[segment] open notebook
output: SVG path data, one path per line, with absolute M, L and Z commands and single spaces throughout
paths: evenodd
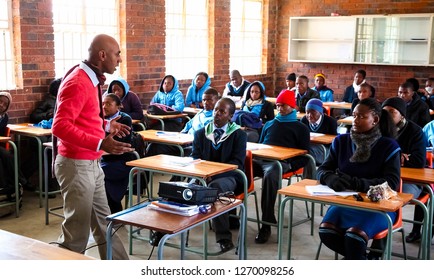
M 357 192 L 353 191 L 345 191 L 337 192 L 325 185 L 319 184 L 317 185 L 310 185 L 312 186 L 307 185 L 306 187 L 306 191 L 312 195 L 330 195 L 347 196 L 355 194 L 359 194 Z

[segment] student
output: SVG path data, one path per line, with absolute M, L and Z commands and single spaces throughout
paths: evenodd
M 334 91 L 325 85 L 325 80 L 326 78 L 324 74 L 320 73 L 319 73 L 315 75 L 315 86 L 311 88 L 316 91 L 320 94 L 320 99 L 324 102 L 333 102 L 334 100 L 333 96 L 334 92 Z
M 5 200 L 12 201 L 16 201 L 15 192 L 14 163 L 14 159 L 11 153 L 2 146 L 0 146 L 0 202 Z M 13 99 L 12 98 L 9 92 L 0 92 L 0 136 L 5 136 L 9 118 L 7 112 Z M 23 185 L 26 184 L 26 180 L 19 170 L 19 184 Z M 23 192 L 22 186 L 19 186 L 19 199 L 21 199 Z
M 163 104 L 172 108 L 180 112 L 184 111 L 184 98 L 182 93 L 179 89 L 178 80 L 174 76 L 170 75 L 166 75 L 161 81 L 159 89 L 156 93 L 151 100 L 150 104 L 156 103 Z M 182 119 L 169 119 L 164 121 L 165 125 L 165 130 L 170 131 L 180 131 L 182 128 Z M 161 129 L 160 123 L 156 121 L 153 125 L 151 122 L 150 128 L 155 129 Z
M 362 99 L 353 112 L 354 119 L 351 133 L 338 135 L 332 143 L 329 155 L 326 160 L 318 169 L 318 178 L 321 184 L 325 184 L 336 191 L 341 191 L 348 189 L 360 192 L 367 192 L 369 187 L 387 182 L 393 190 L 397 190 L 400 183 L 400 149 L 398 143 L 390 137 L 395 137 L 395 127 L 389 113 L 381 108 L 380 104 L 372 98 Z M 346 260 L 359 259 L 366 259 L 367 242 L 377 233 L 387 228 L 387 221 L 381 214 L 367 211 L 346 208 L 338 206 L 331 206 L 325 215 L 320 225 L 319 232 L 320 239 L 327 247 L 344 256 Z M 388 213 L 392 221 L 395 221 L 396 213 Z
M 261 121 L 263 125 L 270 120 L 274 119 L 274 104 L 266 100 L 265 91 L 265 87 L 261 81 L 255 81 L 249 85 L 246 90 L 246 99 L 243 103 L 241 107 L 241 111 L 243 111 L 255 114 Z M 262 127 L 258 129 L 244 126 L 243 129 L 246 131 L 249 142 L 257 142 L 261 131 Z
M 295 92 L 296 90 L 295 84 L 296 80 L 296 75 L 295 73 L 291 73 L 286 76 L 286 81 L 287 89 Z
M 296 106 L 297 111 L 304 113 L 306 104 L 310 99 L 315 98 L 320 99 L 320 96 L 318 92 L 308 87 L 308 84 L 309 80 L 306 76 L 302 75 L 296 78 L 296 102 L 297 108 Z
M 383 109 L 387 110 L 392 117 L 397 129 L 397 135 L 396 139 L 401 149 L 401 166 L 415 168 L 424 168 L 426 164 L 426 154 L 425 137 L 422 130 L 418 125 L 411 121 L 406 119 L 406 105 L 402 98 L 397 97 L 393 97 L 385 100 L 382 105 Z M 415 199 L 420 196 L 423 190 L 422 186 L 416 184 L 403 182 L 402 192 L 412 194 Z M 420 239 L 421 237 L 420 231 L 421 225 L 413 224 L 413 229 L 410 234 L 406 237 L 406 242 L 411 243 Z M 423 214 L 422 209 L 416 209 L 420 207 L 416 205 L 414 217 L 415 220 L 419 220 L 418 216 L 420 211 L 423 220 Z
M 239 170 L 244 170 L 244 164 L 246 153 L 246 133 L 236 124 L 230 122 L 235 110 L 235 104 L 230 98 L 222 98 L 216 104 L 214 110 L 214 121 L 208 124 L 203 128 L 195 132 L 194 136 L 192 157 L 196 159 L 200 159 L 237 165 Z M 214 188 L 218 188 L 220 193 L 224 193 L 230 191 L 237 194 L 243 192 L 243 180 L 239 174 L 233 171 L 223 173 L 207 178 L 208 186 Z M 221 252 L 225 252 L 234 248 L 232 237 L 229 226 L 229 214 L 227 213 L 217 217 L 212 220 L 217 242 L 220 246 Z M 157 245 L 163 235 L 159 232 L 159 239 L 153 241 L 151 244 Z M 153 236 L 157 237 L 157 233 Z
M 192 82 L 187 91 L 185 102 L 185 105 L 188 107 L 198 108 L 202 108 L 202 95 L 205 90 L 211 85 L 211 80 L 208 74 L 204 72 L 198 72 Z
M 34 124 L 38 124 L 44 121 L 50 126 L 46 128 L 51 128 L 51 124 L 55 107 L 58 90 L 62 80 L 63 79 L 59 78 L 52 81 L 49 86 L 49 90 L 44 100 L 40 102 L 30 115 L 30 122 Z M 22 163 L 22 172 L 29 182 L 32 175 L 36 173 L 38 169 L 38 155 L 36 151 L 38 151 L 38 144 L 35 138 L 31 138 L 29 144 L 30 146 L 28 156 Z M 54 178 L 50 178 L 49 185 L 49 192 L 59 190 L 59 186 L 57 182 Z M 49 136 L 41 136 L 37 138 L 39 138 L 42 143 L 51 142 L 53 137 Z M 24 187 L 27 189 L 34 190 L 34 187 L 29 185 Z M 47 161 L 51 163 L 51 155 L 49 152 Z M 53 194 L 48 196 L 50 198 L 54 198 L 56 194 Z
M 202 128 L 207 124 L 213 121 L 213 111 L 216 104 L 219 98 L 219 94 L 215 88 L 209 87 L 204 93 L 202 97 L 203 109 L 196 114 L 191 120 L 187 122 L 183 129 L 182 128 L 181 133 L 191 134 L 193 135 L 198 130 Z M 146 154 L 146 156 L 151 156 L 159 154 L 179 155 L 179 151 L 177 147 L 161 144 L 151 143 L 148 147 Z M 189 146 L 185 148 L 192 148 Z
M 323 104 L 321 100 L 314 98 L 310 99 L 306 105 L 306 115 L 300 121 L 309 128 L 310 132 L 317 133 L 327 134 L 332 135 L 337 135 L 337 120 L 331 117 L 324 114 Z M 311 144 L 310 147 L 309 152 L 314 158 L 317 166 L 318 165 L 322 164 L 326 155 L 322 145 L 316 144 Z M 330 145 L 324 145 L 328 151 Z
M 357 93 L 357 98 L 356 98 L 352 101 L 351 110 L 351 114 L 358 103 L 359 105 L 360 100 L 362 100 L 368 98 L 372 96 L 372 91 L 371 93 L 372 88 L 371 86 L 365 83 L 364 83 L 360 85 L 359 90 Z
M 236 104 L 243 101 L 243 98 L 245 94 L 245 91 L 250 84 L 251 83 L 243 78 L 243 77 L 238 70 L 232 70 L 230 73 L 230 82 L 227 83 L 223 92 L 222 97 L 228 97 L 232 99 Z
M 120 77 L 113 80 L 109 85 L 106 93 L 114 93 L 120 98 L 122 105 L 121 111 L 128 114 L 132 119 L 137 120 L 143 121 L 144 118 L 142 105 L 140 99 L 134 92 L 130 91 L 130 87 L 126 80 Z
M 263 128 L 260 136 L 259 143 L 299 149 L 309 150 L 310 144 L 310 140 L 309 129 L 303 124 L 297 120 L 295 107 L 296 107 L 295 95 L 293 91 L 283 89 L 276 99 L 276 104 L 278 112 L 277 116 L 272 120 L 266 123 Z M 253 159 L 253 168 L 255 177 L 262 177 L 262 193 L 261 200 L 262 220 L 267 223 L 262 225 L 255 239 L 255 243 L 266 243 L 271 235 L 271 226 L 268 224 L 276 224 L 277 222 L 274 212 L 275 204 L 277 193 L 281 179 L 277 162 L 257 159 Z M 309 160 L 304 157 L 300 156 L 285 160 L 280 161 L 283 173 L 297 170 L 305 166 Z
M 348 86 L 345 90 L 343 100 L 345 102 L 353 103 L 352 102 L 356 97 L 357 99 L 357 94 L 360 88 L 360 85 L 366 83 L 366 71 L 361 69 L 357 70 L 354 76 L 353 83 L 352 85 Z M 375 88 L 371 86 L 371 91 L 372 95 L 369 97 L 375 97 Z
M 430 121 L 429 109 L 427 104 L 423 101 L 421 99 L 418 94 L 415 93 L 414 87 L 413 83 L 409 82 L 405 82 L 399 86 L 398 97 L 402 98 L 405 102 L 407 107 L 406 110 L 406 118 L 412 121 L 417 124 L 422 128 Z
M 126 162 L 136 159 L 133 153 L 126 153 L 119 155 L 103 155 L 101 161 L 101 166 L 104 172 L 105 176 L 104 178 L 106 194 L 109 206 L 112 214 L 123 210 L 122 204 L 121 202 L 128 188 L 129 174 L 131 167 L 126 165 Z M 119 117 L 116 121 L 125 125 L 132 129 L 132 120 L 129 115 L 121 111 L 121 102 L 119 97 L 112 93 L 110 93 L 104 96 L 102 103 L 104 113 L 104 117 L 108 122 Z M 131 143 L 131 134 L 122 137 L 115 136 L 114 139 L 121 142 L 127 143 Z

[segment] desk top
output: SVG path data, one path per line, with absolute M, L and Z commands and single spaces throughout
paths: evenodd
M 236 207 L 243 202 L 240 200 L 235 200 L 234 203 L 227 205 L 217 202 L 214 203 L 208 213 L 204 214 L 199 214 L 188 217 L 151 209 L 146 203 L 138 205 L 107 217 L 108 220 L 111 220 L 115 223 L 120 223 L 158 231 L 170 234 L 174 234 L 214 217 L 218 215 L 222 212 Z
M 315 196 L 310 194 L 306 191 L 305 186 L 310 185 L 316 185 L 320 183 L 316 180 L 304 179 L 296 183 L 278 190 L 278 193 L 282 195 L 298 198 L 303 198 L 317 201 L 322 203 L 329 204 L 337 204 L 349 206 L 358 207 L 375 210 L 390 212 L 394 212 L 407 203 L 414 197 L 410 194 L 404 193 L 400 193 L 395 197 L 388 200 L 382 200 L 379 202 L 371 202 L 366 196 L 366 194 L 361 194 L 365 201 L 357 201 L 351 196 L 344 197 L 340 196 Z
M 7 141 L 11 140 L 11 137 L 0 136 L 0 142 L 7 142 Z
M 160 154 L 161 155 L 157 155 L 143 158 L 127 162 L 126 165 L 135 167 L 144 168 L 158 172 L 163 172 L 174 173 L 186 176 L 191 176 L 196 177 L 205 178 L 219 174 L 237 169 L 238 167 L 237 165 L 201 160 L 195 161 L 188 164 L 176 164 L 181 162 L 185 162 L 183 157 Z
M 8 124 L 8 126 L 13 133 L 22 135 L 31 136 L 50 136 L 52 133 L 51 129 L 46 129 L 39 127 L 32 126 L 32 124 L 30 123 L 23 123 L 19 124 Z
M 346 117 L 342 119 L 337 120 L 338 124 L 351 125 L 352 125 L 352 123 L 354 119 L 354 117 L 353 116 L 349 116 L 347 117 Z
M 296 116 L 298 120 L 301 120 L 306 114 L 307 113 L 298 112 L 297 110 Z M 277 108 L 276 110 L 275 108 L 274 111 L 275 116 L 277 116 L 278 112 Z
M 317 144 L 321 144 L 325 145 L 327 144 L 331 144 L 333 141 L 337 136 L 338 135 L 328 135 L 330 134 L 316 135 L 311 133 L 310 138 L 311 143 Z
M 188 107 L 184 107 L 183 113 L 188 113 L 186 114 L 194 115 L 201 111 L 202 110 L 204 109 L 198 108 Z
M 0 230 L 0 260 L 91 260 L 94 258 L 68 250 L 37 240 L 2 230 Z
M 405 181 L 410 181 L 416 183 L 429 184 L 434 182 L 434 169 L 428 168 L 415 168 L 401 167 L 401 179 Z
M 340 102 L 337 101 L 333 102 L 323 102 L 323 106 L 326 107 L 338 109 L 342 109 L 351 110 L 352 103 L 346 102 Z
M 258 143 L 247 142 L 247 149 L 252 151 L 252 155 L 258 157 L 266 159 L 277 160 L 283 160 L 302 155 L 309 153 L 305 150 L 278 146 L 271 145 L 267 145 Z
M 194 136 L 191 134 L 182 133 L 176 132 L 170 132 L 158 130 L 145 130 L 137 132 L 143 137 L 143 139 L 146 141 L 165 144 L 170 144 L 183 145 L 190 144 L 194 141 Z
M 189 115 L 185 113 L 184 113 L 169 115 L 152 115 L 147 113 L 147 110 L 143 110 L 143 114 L 147 117 L 151 119 L 159 119 L 163 120 L 168 119 L 173 119 L 186 117 Z
M 276 104 L 277 97 L 271 97 L 267 96 L 266 99 L 268 101 L 274 104 Z

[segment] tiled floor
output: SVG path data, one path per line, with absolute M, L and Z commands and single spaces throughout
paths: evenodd
M 24 197 L 23 206 L 19 218 L 15 218 L 15 214 L 0 218 L 0 228 L 9 231 L 43 241 L 48 243 L 56 241 L 60 232 L 61 218 L 50 215 L 50 224 L 45 226 L 44 208 L 39 208 L 38 203 L 38 195 L 26 192 Z M 310 223 L 304 223 L 295 227 L 293 232 L 292 259 L 310 260 L 314 259 L 318 247 L 319 241 L 317 229 L 322 217 L 319 215 L 319 205 L 316 208 L 314 231 L 314 235 L 310 236 Z M 270 240 L 265 244 L 255 244 L 254 239 L 258 229 L 255 222 L 247 222 L 247 235 L 248 259 L 259 260 L 263 259 L 272 260 L 277 259 L 277 230 L 272 227 L 272 234 Z M 152 251 L 152 246 L 145 241 L 137 240 L 133 240 L 133 255 L 129 258 L 134 259 L 156 259 L 156 250 Z M 202 243 L 202 226 L 191 231 L 189 239 L 189 247 L 200 247 Z M 295 217 L 300 218 L 306 217 L 305 205 L 301 202 L 295 202 Z M 235 253 L 235 249 L 224 254 L 216 256 L 210 256 L 209 259 L 224 259 L 229 260 L 239 258 Z M 167 259 L 179 259 L 179 250 L 172 248 L 166 248 L 164 256 Z M 393 249 L 397 252 L 402 252 L 402 248 L 400 238 L 400 234 L 395 234 L 393 240 Z M 209 238 L 209 250 L 215 252 L 218 250 L 218 246 L 214 242 L 214 233 L 210 231 Z M 323 247 L 320 259 L 334 259 L 334 254 L 328 249 Z M 414 257 L 417 253 L 419 243 L 415 244 L 407 244 L 408 253 Z M 128 248 L 127 228 L 122 228 L 119 232 L 124 242 L 125 248 Z M 249 208 L 248 212 L 250 217 L 254 217 L 254 201 L 252 196 L 249 200 Z M 413 216 L 413 206 L 408 206 L 404 208 L 404 216 L 410 218 Z M 99 259 L 97 250 L 94 247 L 85 253 Z M 202 259 L 200 255 L 187 252 L 186 259 Z M 51 206 L 56 205 L 60 203 L 60 198 L 58 194 L 56 198 L 49 201 Z M 407 234 L 411 228 L 411 224 L 405 224 Z M 256 181 L 256 189 L 260 191 L 260 181 Z M 141 232 L 144 237 L 148 236 L 147 230 Z M 236 240 L 237 231 L 233 231 L 234 241 Z M 6 209 L 0 208 L 0 214 L 5 213 Z M 431 258 L 434 258 L 434 253 L 431 252 Z M 175 242 L 180 239 L 173 239 Z M 434 246 L 432 246 L 432 251 L 434 251 Z M 168 178 L 161 177 L 164 180 Z

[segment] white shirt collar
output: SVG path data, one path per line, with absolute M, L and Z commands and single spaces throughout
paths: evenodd
M 87 65 L 83 62 L 82 61 L 79 65 L 79 68 L 86 72 L 87 76 L 88 75 L 92 82 L 95 87 L 99 84 L 99 81 L 97 77 L 95 72 Z

